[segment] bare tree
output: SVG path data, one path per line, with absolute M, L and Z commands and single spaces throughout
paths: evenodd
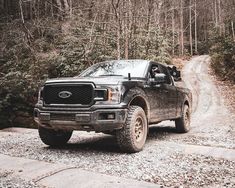
M 181 55 L 184 55 L 184 26 L 183 11 L 183 7 L 184 9 L 183 4 L 183 0 L 180 0 L 180 47 Z
M 120 14 L 119 10 L 120 0 L 117 0 L 115 3 L 115 0 L 112 0 L 112 5 L 115 15 L 116 22 L 117 24 L 117 37 L 116 41 L 117 49 L 117 59 L 119 60 L 121 57 L 120 41 L 121 35 L 121 25 Z
M 190 35 L 189 33 L 190 45 L 190 54 L 193 55 L 193 51 L 192 36 L 192 4 L 191 0 L 189 0 L 189 29 Z
M 175 55 L 175 7 L 174 0 L 171 2 L 173 3 L 172 10 L 172 54 Z
M 197 38 L 197 0 L 194 0 L 195 9 L 194 14 L 194 19 L 195 17 L 194 24 L 195 22 L 194 27 L 194 28 L 195 38 L 194 36 L 195 40 L 195 51 L 196 55 L 198 52 L 198 48 L 197 43 L 198 43 Z
M 233 19 L 231 22 L 231 27 L 233 39 L 234 43 L 235 41 L 235 35 L 234 28 Z

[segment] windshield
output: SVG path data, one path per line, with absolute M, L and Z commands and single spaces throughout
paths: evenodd
M 145 75 L 145 71 L 148 64 L 148 61 L 142 60 L 117 60 L 113 61 L 109 61 L 96 64 L 92 66 L 83 72 L 80 76 L 85 77 L 91 77 L 110 76 L 122 76 L 127 77 L 129 72 L 131 75 L 131 77 L 144 77 Z

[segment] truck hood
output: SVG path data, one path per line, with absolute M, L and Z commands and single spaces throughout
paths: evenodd
M 118 76 L 112 77 L 108 76 L 110 77 L 74 77 L 60 78 L 50 79 L 45 82 L 45 84 L 62 83 L 76 82 L 80 82 L 85 83 L 85 82 L 94 83 L 96 85 L 104 85 L 102 84 L 109 85 L 116 85 L 123 81 L 127 80 L 126 78 Z

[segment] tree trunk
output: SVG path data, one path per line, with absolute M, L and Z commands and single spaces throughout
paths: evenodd
M 235 42 L 235 37 L 234 28 L 234 24 L 232 19 L 231 24 L 231 26 L 232 34 L 234 42 Z
M 218 0 L 218 7 L 219 21 L 219 32 L 221 36 L 222 34 L 222 25 L 221 12 L 221 2 L 222 1 Z
M 27 39 L 27 42 L 29 43 L 32 41 L 30 40 L 34 38 L 33 37 L 31 33 L 27 27 L 26 28 L 25 22 L 23 10 L 22 4 L 22 0 L 19 0 L 19 3 L 20 13 L 23 29 Z
M 192 6 L 191 8 L 192 3 L 191 0 L 189 0 L 189 25 L 190 29 L 189 27 L 190 31 L 190 37 L 189 35 L 190 39 L 190 54 L 193 55 L 193 51 L 192 40 Z
M 149 50 L 151 42 L 150 43 L 151 38 L 150 40 L 150 33 L 151 35 L 150 30 L 150 23 L 152 14 L 153 6 L 153 2 L 152 0 L 148 0 L 147 3 L 147 9 L 148 7 L 147 12 L 147 16 L 146 31 L 148 32 L 146 44 L 146 56 L 150 55 L 149 54 Z
M 69 7 L 68 1 L 67 0 L 63 0 L 64 8 L 66 12 L 68 12 L 70 8 Z
M 175 51 L 175 20 L 174 11 L 175 11 L 174 8 L 175 10 L 174 2 L 173 0 L 172 4 L 173 2 L 172 13 L 172 54 L 174 57 Z
M 181 32 L 180 39 L 180 45 L 181 55 L 184 55 L 184 27 L 183 20 L 184 22 L 183 17 L 183 0 L 181 0 L 180 3 L 180 32 L 181 30 L 180 34 Z
M 4 10 L 4 0 L 0 0 L 0 9 L 3 10 Z
M 198 52 L 197 41 L 198 43 L 197 38 L 197 0 L 195 0 L 195 13 L 194 11 L 195 15 L 194 14 L 195 18 L 195 26 L 194 24 L 195 28 L 195 51 L 196 55 Z
M 25 21 L 23 11 L 22 4 L 22 0 L 19 0 L 20 13 L 21 17 L 22 24 L 25 24 Z
M 117 46 L 117 59 L 120 60 L 121 58 L 120 45 L 120 36 L 121 34 L 120 29 L 117 29 L 117 44 L 116 42 Z
M 57 6 L 60 11 L 62 10 L 62 5 L 61 0 L 56 0 L 56 2 Z
M 70 11 L 70 18 L 72 18 L 73 12 L 73 0 L 70 0 L 69 2 L 70 8 L 69 13 Z
M 215 5 L 214 3 L 215 15 L 215 26 L 217 29 L 218 25 L 218 19 L 217 6 L 217 0 L 214 1 Z
M 119 10 L 119 6 L 120 0 L 118 0 L 116 1 L 118 2 L 114 3 L 115 0 L 112 0 L 112 6 L 113 8 L 115 13 L 115 17 L 117 25 L 117 38 L 116 42 L 117 50 L 117 59 L 120 60 L 121 56 L 120 40 L 121 36 L 121 23 Z
M 123 3 L 123 7 L 126 9 L 124 14 L 125 16 L 124 20 L 125 36 L 125 59 L 128 59 L 129 55 L 129 23 L 130 19 L 129 14 L 129 6 L 130 6 L 129 2 L 126 1 L 128 0 L 125 0 Z

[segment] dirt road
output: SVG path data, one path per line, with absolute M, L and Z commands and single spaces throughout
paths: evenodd
M 27 159 L 33 159 L 61 165 L 68 165 L 76 167 L 83 170 L 88 170 L 94 172 L 138 180 L 150 182 L 168 187 L 197 187 L 201 186 L 210 187 L 235 187 L 235 113 L 229 112 L 224 104 L 223 99 L 209 73 L 209 68 L 210 60 L 209 56 L 198 56 L 191 59 L 185 66 L 183 70 L 183 77 L 187 86 L 193 91 L 193 100 L 192 129 L 188 134 L 176 134 L 173 122 L 164 122 L 151 128 L 149 134 L 146 145 L 143 151 L 135 154 L 125 154 L 120 152 L 113 136 L 91 133 L 79 132 L 75 132 L 68 145 L 61 148 L 51 148 L 43 145 L 39 138 L 36 130 L 11 129 L 0 131 L 0 154 L 19 157 Z M 24 187 L 24 183 L 16 178 L 14 171 L 3 171 L 0 165 L 0 188 L 9 184 L 13 187 Z M 38 186 L 34 181 L 32 186 Z
M 192 135 L 195 139 L 192 144 L 199 144 L 213 146 L 218 146 L 228 148 L 235 149 L 235 113 L 229 112 L 227 108 L 224 104 L 224 99 L 218 91 L 217 87 L 215 83 L 212 79 L 209 73 L 210 57 L 206 55 L 192 58 L 190 62 L 186 64 L 183 70 L 183 75 L 186 85 L 193 93 L 193 109 L 192 124 L 192 128 L 190 132 L 186 137 Z M 186 140 L 189 144 L 192 141 Z

